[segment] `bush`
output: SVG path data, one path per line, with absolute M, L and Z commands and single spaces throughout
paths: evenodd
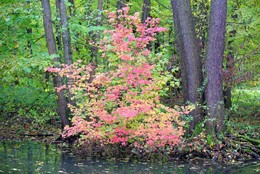
M 15 86 L 11 86 L 7 88 L 1 88 L 0 93 L 0 112 L 5 116 L 11 116 L 15 115 L 22 116 L 29 118 L 31 118 L 35 121 L 39 123 L 45 123 L 49 120 L 56 118 L 57 118 L 56 106 L 57 106 L 56 102 L 56 98 L 55 95 L 44 91 L 45 90 L 40 88 L 36 88 L 25 86 L 21 86 L 17 85 Z
M 104 66 L 96 67 L 92 65 L 84 65 L 79 61 L 71 65 L 63 65 L 61 69 L 55 68 L 47 68 L 51 72 L 58 72 L 61 76 L 65 76 L 69 82 L 68 86 L 58 87 L 58 91 L 68 88 L 76 103 L 76 106 L 69 106 L 73 114 L 73 127 L 66 127 L 63 137 L 68 137 L 76 135 L 80 135 L 80 140 L 88 144 L 95 144 L 100 147 L 116 144 L 124 147 L 129 146 L 133 148 L 153 152 L 160 148 L 168 147 L 173 148 L 180 142 L 184 132 L 183 129 L 184 122 L 179 120 L 181 113 L 160 103 L 160 94 L 168 79 L 163 77 L 162 73 L 158 72 L 154 65 L 150 64 L 149 59 L 152 55 L 146 46 L 151 42 L 155 40 L 154 36 L 158 33 L 166 30 L 158 27 L 159 19 L 153 19 L 149 18 L 144 24 L 140 21 L 138 13 L 133 16 L 128 15 L 129 9 L 128 7 L 118 11 L 119 16 L 113 12 L 109 14 L 109 21 L 113 27 L 111 30 L 106 31 L 100 47 L 103 52 L 102 57 L 108 61 L 107 71 L 104 72 Z M 95 76 L 90 75 L 95 71 Z

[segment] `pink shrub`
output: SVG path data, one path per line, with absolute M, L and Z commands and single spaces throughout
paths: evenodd
M 171 108 L 165 106 L 160 103 L 160 98 L 159 93 L 161 89 L 158 86 L 158 78 L 154 78 L 153 65 L 150 65 L 147 58 L 151 54 L 147 47 L 150 42 L 155 40 L 154 35 L 167 29 L 158 27 L 159 19 L 155 19 L 149 18 L 145 23 L 141 23 L 138 13 L 133 16 L 128 15 L 129 9 L 130 8 L 126 7 L 119 11 L 119 17 L 113 12 L 109 14 L 109 21 L 114 28 L 105 32 L 105 35 L 100 47 L 103 52 L 102 57 L 107 60 L 111 64 L 110 71 L 103 73 L 97 71 L 93 80 L 89 83 L 90 73 L 94 68 L 90 65 L 81 65 L 81 62 L 77 62 L 69 66 L 65 65 L 60 69 L 56 69 L 49 68 L 48 71 L 55 72 L 70 79 L 68 86 L 58 87 L 58 91 L 68 88 L 73 95 L 77 105 L 75 106 L 69 106 L 74 116 L 72 120 L 73 126 L 66 128 L 63 137 L 67 137 L 78 134 L 82 134 L 82 140 L 99 142 L 101 145 L 110 144 L 120 144 L 123 146 L 129 145 L 138 148 L 156 150 L 157 147 L 174 146 L 180 142 L 184 132 L 182 128 L 184 123 L 179 120 L 180 113 Z

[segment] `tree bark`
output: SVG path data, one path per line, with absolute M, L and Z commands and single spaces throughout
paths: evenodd
M 68 65 L 73 64 L 72 57 L 71 40 L 69 31 L 69 27 L 67 14 L 66 9 L 66 5 L 64 0 L 58 0 L 59 2 L 59 9 L 61 22 L 62 32 L 62 36 L 64 59 L 64 63 Z M 73 96 L 70 92 L 71 91 L 67 90 L 68 97 L 67 98 L 69 103 L 74 106 L 77 104 L 72 100 Z M 70 79 L 68 77 L 66 84 L 70 83 Z M 73 2 L 74 4 L 74 1 Z
M 143 23 L 148 19 L 146 18 L 150 17 L 150 13 L 151 5 L 150 0 L 143 0 L 142 15 L 141 22 Z M 150 43 L 149 44 L 148 43 L 146 47 L 148 50 L 152 50 L 152 48 L 151 43 Z M 156 40 L 156 41 L 155 46 L 158 45 L 160 44 L 156 44 L 157 43 L 159 43 L 159 40 Z M 156 52 L 156 47 L 155 50 Z
M 143 0 L 142 16 L 142 20 L 141 20 L 143 24 L 147 19 L 149 16 L 150 18 L 150 13 L 151 5 L 150 0 Z
M 201 99 L 201 94 L 199 93 L 199 89 L 202 85 L 202 73 L 200 55 L 199 50 L 198 41 L 196 37 L 195 26 L 191 9 L 190 2 L 189 0 L 172 0 L 173 9 L 177 12 L 176 18 L 177 18 L 176 24 L 179 25 L 177 32 L 181 38 L 181 42 L 177 48 L 179 48 L 179 56 L 184 56 L 179 58 L 183 61 L 180 66 L 183 66 L 186 71 L 187 85 L 187 91 L 184 91 L 184 93 L 187 93 L 187 99 L 190 103 L 195 105 L 195 109 L 189 114 L 194 118 L 190 125 L 190 130 L 194 129 L 196 124 L 201 120 L 201 116 L 202 112 L 200 107 Z
M 185 104 L 188 100 L 188 84 L 187 79 L 186 64 L 184 50 L 183 40 L 182 40 L 180 24 L 179 20 L 177 7 L 176 0 L 171 0 L 172 9 L 173 13 L 174 20 L 175 42 L 179 58 L 180 62 L 181 72 L 181 78 L 182 90 L 183 100 Z
M 50 5 L 50 1 L 48 0 L 41 0 L 42 4 L 43 12 L 43 22 L 45 33 L 48 50 L 49 55 L 54 56 L 54 63 L 57 64 L 59 63 L 58 58 L 55 42 L 53 31 L 52 22 L 51 12 Z M 67 125 L 69 125 L 70 124 L 68 118 L 66 114 L 67 109 L 67 102 L 63 91 L 62 91 L 58 93 L 58 113 L 60 117 L 62 125 L 62 129 Z M 62 86 L 62 78 L 57 74 L 55 75 L 54 76 L 54 86 L 57 87 Z
M 62 33 L 61 35 L 60 23 L 56 23 L 56 27 L 55 25 L 56 31 L 56 41 L 58 48 L 59 53 L 63 52 L 62 51 L 62 39 L 61 37 Z M 60 0 L 56 0 L 55 2 L 56 8 L 56 15 L 59 20 L 60 18 Z
M 27 48 L 29 51 L 31 56 L 33 53 L 31 42 L 32 28 L 28 28 L 27 26 L 26 31 L 26 32 L 29 38 L 27 42 Z M 30 7 L 30 5 L 31 1 L 30 0 L 26 0 L 28 7 L 29 9 Z M 29 12 L 28 15 L 29 17 Z
M 98 0 L 98 7 L 99 13 L 98 16 L 99 20 L 97 21 L 97 25 L 100 26 L 102 25 L 102 14 L 100 12 L 103 11 L 103 4 L 104 4 L 103 0 Z
M 226 22 L 227 4 L 227 0 L 212 0 L 211 3 L 210 21 L 209 28 L 208 40 L 206 54 L 206 61 L 205 65 L 206 71 L 206 81 L 207 79 L 206 95 L 205 93 L 206 99 L 208 112 L 207 112 L 209 119 L 207 123 L 207 129 L 210 134 L 215 135 L 215 132 L 221 132 L 224 127 L 224 121 L 225 111 L 223 94 L 222 75 L 222 69 L 223 57 L 225 45 Z
M 59 0 L 60 4 L 60 14 L 62 30 L 62 35 L 64 51 L 64 56 L 65 64 L 69 64 L 68 65 L 72 64 L 72 57 L 71 42 L 69 30 L 68 21 L 66 10 L 66 5 L 64 1 L 65 0 Z

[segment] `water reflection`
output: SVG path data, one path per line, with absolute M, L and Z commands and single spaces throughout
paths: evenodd
M 260 163 L 254 162 L 241 165 L 226 166 L 222 166 L 215 164 L 202 163 L 197 165 L 175 163 L 164 165 L 158 165 L 146 163 L 122 163 L 110 162 L 95 160 L 84 160 L 74 157 L 70 154 L 61 152 L 58 148 L 52 145 L 48 145 L 32 142 L 0 142 L 0 173 L 26 173 L 30 174 L 39 173 L 49 173 L 53 174 L 56 173 L 65 174 L 69 173 L 73 174 L 104 174 L 102 173 L 115 174 L 117 173 L 122 174 L 194 174 L 198 173 L 203 174 L 222 174 L 229 173 L 253 174 L 260 173 Z

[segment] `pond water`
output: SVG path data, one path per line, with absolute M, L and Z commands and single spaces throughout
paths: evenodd
M 135 163 L 113 162 L 109 162 L 100 160 L 82 159 L 75 157 L 71 154 L 63 152 L 54 145 L 48 145 L 40 143 L 30 142 L 13 142 L 2 141 L 0 144 L 0 173 L 8 174 L 9 173 L 18 173 L 31 174 L 38 173 L 65 174 L 69 173 L 80 174 L 82 173 L 87 174 L 148 174 L 197 174 L 195 173 L 204 174 L 210 173 L 219 174 L 223 173 L 228 174 L 228 173 L 241 174 L 255 174 L 260 173 L 260 162 L 255 162 L 246 163 L 228 166 L 211 163 L 201 163 L 196 165 L 185 163 L 178 163 L 176 162 L 163 165 L 159 165 L 148 163 Z

